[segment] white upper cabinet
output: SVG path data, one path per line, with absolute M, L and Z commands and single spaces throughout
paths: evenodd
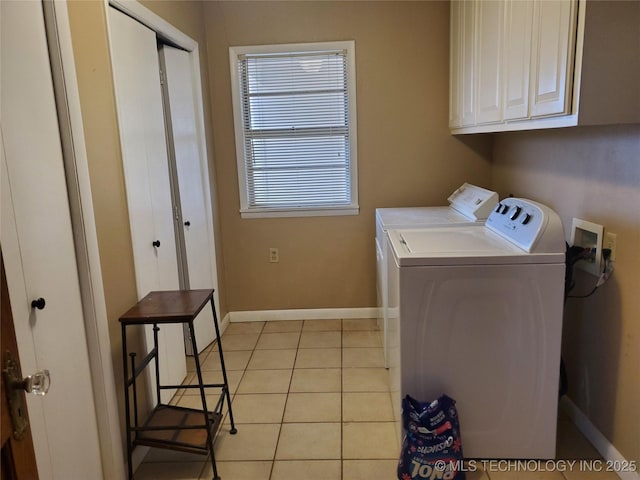
M 570 114 L 577 13 L 577 0 L 453 0 L 451 4 L 451 73 L 450 126 L 455 133 L 467 133 L 531 128 L 532 119 Z
M 594 0 L 452 0 L 451 6 L 450 127 L 453 133 L 476 133 L 563 127 L 582 125 L 603 125 L 640 123 L 640 45 L 638 41 L 638 26 L 640 22 L 640 2 L 620 0 L 602 2 Z

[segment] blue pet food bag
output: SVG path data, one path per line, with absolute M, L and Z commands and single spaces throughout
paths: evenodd
M 402 402 L 403 414 L 403 426 L 405 433 L 397 472 L 399 480 L 427 479 L 432 480 L 465 480 L 459 420 L 454 400 L 445 395 L 431 402 L 420 402 L 407 395 Z

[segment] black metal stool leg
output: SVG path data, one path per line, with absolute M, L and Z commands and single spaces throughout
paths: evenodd
M 230 432 L 232 434 L 236 434 L 237 430 L 235 426 L 232 409 L 229 387 L 224 359 L 221 339 L 217 317 L 215 310 L 214 300 L 213 295 L 210 300 L 213 316 L 215 329 L 221 367 L 225 389 L 228 407 L 228 409 L 231 427 Z
M 129 392 L 128 390 L 129 386 L 128 367 L 127 352 L 126 329 L 126 324 L 121 324 L 122 340 L 123 366 L 124 377 L 123 377 L 125 400 L 126 436 L 127 462 L 128 479 L 133 480 L 132 449 L 130 407 Z
M 191 339 L 192 346 L 195 366 L 199 387 L 205 424 L 207 427 L 207 443 L 213 471 L 213 480 L 220 480 L 217 470 L 213 445 L 213 439 L 211 435 L 211 423 L 207 406 L 204 385 L 199 357 L 194 329 L 193 320 L 188 322 L 188 326 Z

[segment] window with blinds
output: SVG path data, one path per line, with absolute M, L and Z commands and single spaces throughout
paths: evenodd
M 328 43 L 248 47 L 232 47 L 230 51 L 238 168 L 241 199 L 241 212 L 244 217 L 256 216 L 327 215 L 358 213 L 356 170 L 354 42 L 333 42 Z

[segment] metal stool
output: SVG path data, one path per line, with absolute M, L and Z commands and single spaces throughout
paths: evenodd
M 230 434 L 237 433 L 234 422 L 218 322 L 214 306 L 213 289 L 204 290 L 166 291 L 151 292 L 120 317 L 122 335 L 128 474 L 129 480 L 133 480 L 132 451 L 134 446 L 139 445 L 210 455 L 214 480 L 219 480 L 214 453 L 213 442 L 223 417 L 222 411 L 226 398 L 231 426 Z M 194 355 L 197 385 L 160 385 L 158 339 L 159 324 L 186 323 L 189 329 Z M 194 319 L 207 303 L 211 304 L 223 379 L 222 384 L 204 384 L 194 330 Z M 155 361 L 155 376 L 157 404 L 147 420 L 140 426 L 138 415 L 136 379 L 145 369 L 151 361 Z M 127 327 L 133 325 L 153 325 L 154 348 L 136 366 L 136 353 L 127 351 Z M 165 389 L 186 389 L 194 388 L 199 389 L 203 409 L 194 409 L 162 404 L 160 392 Z M 221 392 L 214 409 L 210 411 L 207 407 L 205 392 L 206 388 L 220 388 Z M 131 400 L 133 404 L 133 425 L 131 419 Z M 130 399 L 130 388 L 133 394 Z

